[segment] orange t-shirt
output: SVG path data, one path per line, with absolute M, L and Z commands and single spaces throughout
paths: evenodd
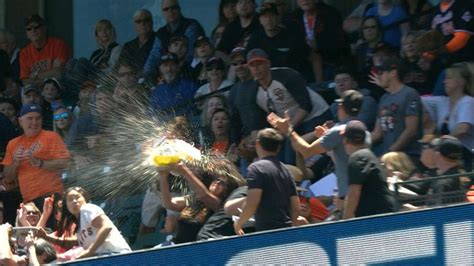
M 10 166 L 13 162 L 13 155 L 18 148 L 22 147 L 26 150 L 32 152 L 33 156 L 45 161 L 70 158 L 70 155 L 63 141 L 57 133 L 43 130 L 36 136 L 29 138 L 23 135 L 12 140 L 8 143 L 5 157 L 2 164 Z M 18 179 L 20 190 L 24 202 L 29 202 L 41 196 L 50 194 L 63 192 L 63 185 L 58 171 L 52 171 L 31 165 L 29 160 L 25 160 L 20 163 L 18 170 Z
M 53 37 L 48 37 L 47 43 L 41 50 L 37 50 L 31 43 L 24 48 L 20 51 L 20 79 L 22 80 L 28 78 L 32 72 L 38 71 L 39 72 L 47 70 L 61 66 L 64 66 L 71 56 L 71 51 L 69 47 L 63 40 Z
M 323 220 L 329 215 L 329 212 L 327 208 L 318 198 L 314 197 L 308 198 L 300 196 L 299 195 L 300 202 L 308 204 L 311 211 L 311 217 L 315 218 L 322 221 Z
M 212 147 L 211 146 L 212 151 L 222 153 L 220 154 L 224 154 L 226 153 L 229 146 L 229 140 L 223 140 L 217 141 L 217 140 L 213 142 Z

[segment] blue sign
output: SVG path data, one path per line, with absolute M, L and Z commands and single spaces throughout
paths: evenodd
M 321 264 L 325 265 L 356 264 L 428 264 L 469 265 L 474 262 L 473 222 L 474 204 L 462 204 L 454 206 L 404 213 L 400 213 L 328 223 L 271 231 L 202 242 L 138 251 L 132 253 L 80 261 L 75 263 L 88 264 L 144 264 L 188 265 L 259 264 Z

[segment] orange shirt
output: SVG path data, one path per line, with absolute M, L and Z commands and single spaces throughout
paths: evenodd
M 32 152 L 33 156 L 45 161 L 60 159 L 70 158 L 70 155 L 64 143 L 58 134 L 54 132 L 42 130 L 38 135 L 30 138 L 23 135 L 12 140 L 8 143 L 5 157 L 2 164 L 10 166 L 13 162 L 13 155 L 17 149 L 21 147 Z M 32 166 L 29 160 L 25 160 L 20 163 L 18 170 L 18 179 L 20 190 L 24 202 L 29 202 L 41 196 L 50 194 L 63 192 L 63 185 L 58 171 L 52 171 L 34 166 Z
M 38 50 L 30 43 L 24 48 L 20 52 L 20 79 L 22 80 L 28 78 L 30 74 L 36 71 L 40 72 L 61 66 L 64 66 L 71 56 L 71 51 L 69 47 L 63 40 L 53 37 L 48 37 L 46 45 L 40 50 Z
M 329 212 L 327 208 L 318 198 L 314 197 L 308 198 L 300 196 L 299 195 L 300 203 L 304 203 L 308 204 L 311 211 L 311 217 L 322 221 L 323 220 L 329 215 Z
M 227 140 L 221 140 L 217 141 L 217 140 L 213 142 L 212 147 L 211 146 L 212 151 L 217 152 L 218 152 L 225 155 L 229 146 L 229 140 L 225 139 Z

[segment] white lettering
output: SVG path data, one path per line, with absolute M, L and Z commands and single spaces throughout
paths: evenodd
M 473 227 L 472 221 L 465 221 L 467 222 L 451 223 L 444 226 L 444 233 L 445 261 L 445 265 L 471 265 L 474 260 L 473 251 Z

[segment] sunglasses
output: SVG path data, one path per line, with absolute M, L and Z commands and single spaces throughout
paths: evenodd
M 179 6 L 178 5 L 174 5 L 172 6 L 166 7 L 162 9 L 163 12 L 167 12 L 171 10 L 178 10 L 179 8 Z
M 27 31 L 37 30 L 42 26 L 40 25 L 35 25 L 37 26 L 33 26 L 25 28 L 26 31 L 29 32 Z
M 151 18 L 145 18 L 143 19 L 138 19 L 134 21 L 136 24 L 145 24 L 151 22 Z
M 60 114 L 54 115 L 54 121 L 57 121 L 63 119 L 68 119 L 69 115 L 67 112 L 65 112 Z
M 232 67 L 233 66 L 245 65 L 247 62 L 244 60 L 240 61 L 237 61 L 232 63 Z

